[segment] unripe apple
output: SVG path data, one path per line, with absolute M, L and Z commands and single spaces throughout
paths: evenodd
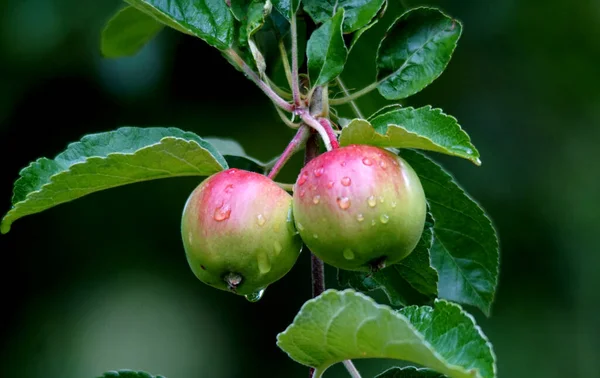
M 281 278 L 294 266 L 303 244 L 294 227 L 291 204 L 292 197 L 267 177 L 251 172 L 235 169 L 230 169 L 211 176 L 197 187 L 190 196 L 183 212 L 181 228 L 183 241 L 188 262 L 194 274 L 203 282 L 218 289 L 227 290 L 241 295 L 252 296 L 260 292 L 270 284 Z
M 314 254 L 329 264 L 342 269 L 353 270 L 374 271 L 402 260 L 412 252 L 421 237 L 426 217 L 426 200 L 419 178 L 406 161 L 391 152 L 377 147 L 362 145 L 352 145 L 324 153 L 311 161 L 301 171 L 296 183 L 293 198 L 294 216 L 297 228 L 303 240 Z

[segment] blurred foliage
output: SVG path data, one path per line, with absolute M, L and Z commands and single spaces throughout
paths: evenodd
M 600 136 L 600 95 L 595 78 L 600 77 L 600 4 L 595 0 L 565 1 L 510 0 L 403 1 L 411 6 L 423 3 L 436 5 L 465 23 L 463 36 L 448 70 L 428 88 L 404 103 L 415 106 L 431 104 L 457 117 L 483 155 L 480 169 L 465 161 L 435 155 L 491 215 L 499 231 L 502 249 L 500 286 L 491 319 L 472 311 L 496 347 L 500 377 L 594 377 L 600 368 L 600 323 L 596 320 L 600 305 L 600 247 L 596 233 L 600 225 L 598 147 Z M 275 346 L 275 335 L 287 326 L 310 293 L 307 253 L 289 275 L 268 290 L 263 300 L 254 304 L 199 283 L 188 268 L 179 236 L 180 215 L 189 192 L 199 183 L 197 179 L 177 179 L 139 184 L 96 194 L 20 221 L 9 234 L 1 237 L 3 318 L 0 351 L 0 376 L 30 378 L 92 378 L 104 371 L 126 368 L 150 371 L 171 378 L 206 377 L 306 377 L 307 369 L 293 362 Z M 105 21 L 121 6 L 121 1 L 63 0 L 5 0 L 0 3 L 0 198 L 2 213 L 9 209 L 12 184 L 20 169 L 39 156 L 53 156 L 86 133 L 106 131 L 122 126 L 175 126 L 206 136 L 230 136 L 240 140 L 248 152 L 265 161 L 279 153 L 293 133 L 281 125 L 275 112 L 258 90 L 204 42 L 167 30 L 132 59 L 105 60 L 99 54 L 99 35 Z M 357 88 L 374 79 L 374 50 L 401 3 L 392 0 L 386 17 L 363 37 L 352 53 L 344 77 L 348 87 Z M 392 365 L 389 361 L 358 361 L 358 366 L 367 378 Z M 367 115 L 385 103 L 376 93 L 358 102 Z M 280 178 L 291 183 L 302 161 L 297 156 Z M 337 366 L 327 376 L 346 376 Z M 335 285 L 333 271 L 328 271 L 330 284 Z

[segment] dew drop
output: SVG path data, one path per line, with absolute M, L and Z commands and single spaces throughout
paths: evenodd
M 257 302 L 263 297 L 265 290 L 266 289 L 263 289 L 251 294 L 246 295 L 245 297 L 248 301 L 253 302 Z
M 188 240 L 191 245 L 193 241 L 193 235 L 191 231 L 188 234 Z
M 232 170 L 229 170 L 228 174 L 232 175 L 230 174 L 234 174 L 238 171 L 234 169 L 230 169 Z
M 257 257 L 257 261 L 260 274 L 265 274 L 271 271 L 271 264 L 268 257 L 266 253 L 262 252 L 260 252 Z
M 305 172 L 303 172 L 298 180 L 298 185 L 302 186 L 306 181 L 308 177 L 308 174 Z
M 387 167 L 387 165 L 385 161 L 381 160 L 379 163 L 379 164 L 382 169 L 386 169 Z
M 313 172 L 316 177 L 319 177 L 323 175 L 324 171 L 325 170 L 321 167 L 316 169 Z
M 343 253 L 344 258 L 348 260 L 353 260 L 355 257 L 354 252 L 350 249 L 348 248 L 344 250 Z
M 314 195 L 312 202 L 316 205 L 320 203 L 320 195 L 316 195 L 315 197 Z
M 337 200 L 337 202 L 339 206 L 342 210 L 345 210 L 349 208 L 351 204 L 351 202 L 349 198 L 347 197 L 339 197 Z
M 265 217 L 262 214 L 258 214 L 257 217 L 257 223 L 259 226 L 263 226 L 266 222 L 266 221 Z
M 358 222 L 363 222 L 364 220 L 365 219 L 363 214 L 359 213 L 360 214 L 357 214 L 356 218 Z
M 362 159 L 363 164 L 367 166 L 371 166 L 372 165 L 372 161 L 368 158 L 366 158 L 366 157 Z
M 396 208 L 397 204 L 396 201 L 392 201 L 391 203 L 391 207 L 394 208 Z
M 297 223 L 297 227 L 299 231 L 304 231 L 305 228 L 304 227 L 301 223 Z
M 220 222 L 225 220 L 229 218 L 231 213 L 231 209 L 229 205 L 225 204 L 220 207 L 216 209 L 215 208 L 214 216 L 213 216 L 216 221 Z
M 333 181 L 329 181 L 327 184 L 327 188 L 329 189 L 333 188 L 334 184 L 334 183 Z
M 273 245 L 274 249 L 275 255 L 278 256 L 282 250 L 282 248 L 281 244 L 277 241 L 275 241 Z
M 341 180 L 342 185 L 346 186 L 350 186 L 352 181 L 350 177 L 343 177 Z
M 225 192 L 225 193 L 229 194 L 233 192 L 233 189 L 235 187 L 231 184 L 229 185 L 227 185 L 224 190 Z
M 379 199 L 380 203 L 384 203 L 385 201 L 384 197 L 382 196 L 380 196 Z
M 303 198 L 305 195 L 305 190 L 303 190 L 301 191 L 299 196 L 301 197 L 299 198 Z
M 380 222 L 383 224 L 387 224 L 389 221 L 389 216 L 386 214 L 382 214 L 380 217 Z
M 339 164 L 343 167 L 347 166 L 346 165 L 346 162 L 344 161 L 343 161 Z
M 313 236 L 316 240 L 317 239 L 319 238 L 318 234 L 314 233 L 316 234 L 313 234 Z
M 369 196 L 367 200 L 368 205 L 372 208 L 376 206 L 377 202 L 375 197 L 373 196 Z
M 375 226 L 376 225 L 376 221 L 374 220 L 372 220 L 371 223 L 372 226 Z

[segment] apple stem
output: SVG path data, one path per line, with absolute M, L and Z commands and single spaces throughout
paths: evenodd
M 274 179 L 282 168 L 289 160 L 292 156 L 303 148 L 306 143 L 308 139 L 310 134 L 310 130 L 303 124 L 298 130 L 295 136 L 290 142 L 276 162 L 271 170 L 268 175 L 269 179 Z

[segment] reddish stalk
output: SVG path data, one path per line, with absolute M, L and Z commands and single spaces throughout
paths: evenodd
M 302 125 L 294 137 L 290 142 L 281 155 L 267 176 L 271 179 L 274 179 L 277 175 L 281 169 L 289 160 L 292 156 L 303 148 L 309 138 L 311 133 L 307 126 Z

